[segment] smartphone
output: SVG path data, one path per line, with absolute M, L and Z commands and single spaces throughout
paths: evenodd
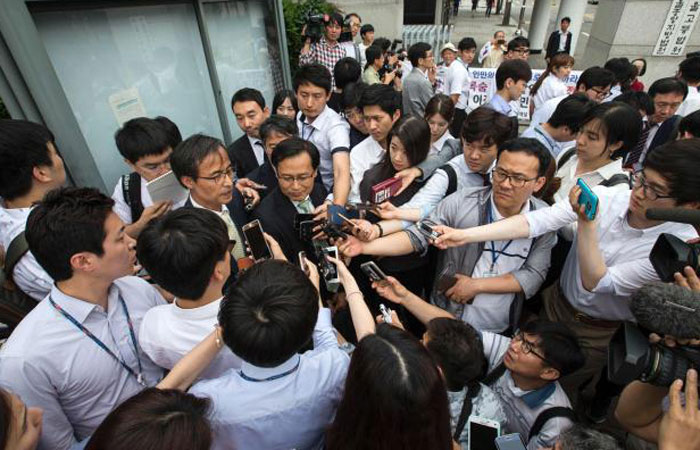
M 445 266 L 438 276 L 436 284 L 436 289 L 438 293 L 443 293 L 450 289 L 457 282 L 457 278 L 455 275 L 456 272 L 454 264 L 450 260 Z
M 347 223 L 353 228 L 355 228 L 357 225 L 354 224 L 349 218 L 344 215 L 340 213 L 338 213 L 338 215 L 343 221 Z
M 598 204 L 598 197 L 584 181 L 580 177 L 577 181 L 577 185 L 581 188 L 581 193 L 578 200 L 578 205 L 585 205 L 585 214 L 589 220 L 594 220 L 597 212 Z
M 519 434 L 517 433 L 513 433 L 500 436 L 495 439 L 495 442 L 497 450 L 526 450 L 526 449 Z
M 323 255 L 325 264 L 323 264 L 324 268 L 323 273 L 326 283 L 339 283 L 338 271 L 336 265 L 325 257 L 330 256 L 338 260 L 338 251 L 337 246 L 332 246 L 330 247 L 324 247 L 322 250 Z
M 313 221 L 315 216 L 313 215 L 315 214 L 307 214 L 299 213 L 295 215 L 294 220 L 294 224 L 293 226 L 295 231 L 299 232 L 301 225 L 302 222 L 309 221 Z
M 433 227 L 437 225 L 435 222 L 426 219 L 421 221 L 417 223 L 417 228 L 420 233 L 430 240 L 437 239 L 441 234 L 433 230 Z
M 256 262 L 272 258 L 272 253 L 264 238 L 263 231 L 260 221 L 257 219 L 243 226 L 243 233 L 246 239 L 253 258 Z
M 298 257 L 299 265 L 302 271 L 308 276 L 309 274 L 309 270 L 308 265 L 306 259 L 306 255 L 305 251 L 301 251 L 298 253 Z
M 369 261 L 364 263 L 360 265 L 361 270 L 369 277 L 371 281 L 376 282 L 386 280 L 387 276 L 378 266 L 374 261 Z
M 322 221 L 307 220 L 300 222 L 298 233 L 299 233 L 299 237 L 301 241 L 311 241 L 315 234 L 314 229 L 317 226 L 322 224 Z
M 383 202 L 393 197 L 400 189 L 402 185 L 402 179 L 394 177 L 395 178 L 390 178 L 372 186 L 370 190 L 370 196 L 373 203 L 378 204 Z
M 382 314 L 384 322 L 388 324 L 392 324 L 391 312 L 384 304 L 380 304 L 379 307 L 381 315 Z
M 469 427 L 468 442 L 468 450 L 498 450 L 495 443 L 495 439 L 500 436 L 500 424 L 495 421 L 477 416 L 473 415 L 469 417 L 467 426 Z

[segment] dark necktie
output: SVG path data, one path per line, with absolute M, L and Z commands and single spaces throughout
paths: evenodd
M 645 146 L 648 138 L 651 127 L 646 120 L 643 124 L 642 131 L 638 143 L 628 155 L 623 165 L 624 168 L 632 168 L 639 160 L 644 151 Z
M 491 186 L 491 182 L 490 173 L 481 173 L 479 174 L 483 179 L 484 186 L 490 187 Z

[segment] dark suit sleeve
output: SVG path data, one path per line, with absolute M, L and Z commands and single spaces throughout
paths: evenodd
M 550 59 L 553 55 L 555 51 L 555 45 L 556 45 L 554 41 L 556 40 L 557 31 L 555 31 L 550 34 L 548 41 L 546 52 L 546 57 Z
M 573 35 L 572 33 L 569 33 L 567 37 L 566 49 L 566 53 L 569 54 L 571 54 L 571 46 Z

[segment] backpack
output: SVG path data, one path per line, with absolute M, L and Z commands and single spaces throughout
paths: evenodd
M 36 306 L 37 302 L 18 288 L 14 282 L 12 274 L 16 265 L 29 249 L 25 236 L 23 231 L 11 241 L 4 255 L 4 261 L 1 261 L 2 270 L 0 270 L 0 322 L 4 323 L 12 329 Z
M 441 167 L 442 170 L 444 170 L 448 177 L 448 187 L 444 197 L 448 196 L 455 192 L 456 192 L 457 188 L 458 182 L 457 174 L 453 166 L 449 164 L 446 164 Z
M 139 174 L 135 172 L 133 172 L 128 175 L 123 176 L 121 180 L 123 196 L 125 201 L 131 210 L 132 223 L 137 222 L 140 218 L 144 209 L 141 199 L 141 178 Z

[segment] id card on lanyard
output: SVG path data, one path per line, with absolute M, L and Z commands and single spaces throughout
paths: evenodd
M 492 260 L 488 271 L 482 275 L 485 278 L 499 276 L 496 264 L 501 255 L 506 251 L 513 241 L 509 240 L 502 249 L 498 250 L 496 249 L 496 245 L 494 241 L 489 241 L 487 248 L 490 252 L 492 256 Z M 487 212 L 487 224 L 493 223 L 493 212 L 492 210 L 493 206 L 490 200 Z

